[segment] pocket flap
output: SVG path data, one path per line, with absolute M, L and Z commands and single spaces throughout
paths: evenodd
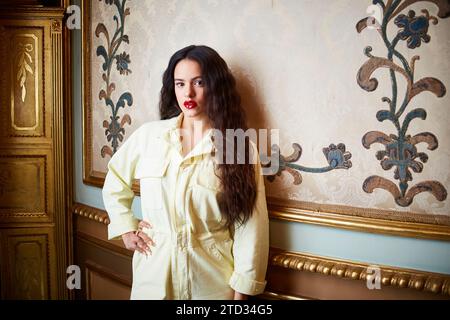
M 163 159 L 149 158 L 145 157 L 140 160 L 135 172 L 135 178 L 140 179 L 148 177 L 161 177 L 165 176 L 166 170 L 168 166 L 168 159 Z

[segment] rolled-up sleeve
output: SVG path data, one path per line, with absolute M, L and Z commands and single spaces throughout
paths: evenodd
M 229 284 L 235 291 L 249 295 L 254 295 L 261 294 L 264 290 L 266 283 L 265 277 L 267 269 L 269 249 L 269 222 L 264 183 L 264 179 L 261 170 L 259 160 L 256 166 L 256 175 L 258 190 L 254 210 L 250 219 L 243 225 L 236 228 L 234 236 L 233 252 L 234 256 L 234 271 L 230 279 Z
M 106 176 L 102 192 L 105 208 L 109 216 L 110 222 L 108 226 L 108 239 L 120 239 L 119 236 L 130 231 L 137 230 L 137 225 L 139 221 L 135 218 L 131 209 L 132 204 L 134 197 L 134 193 L 131 188 L 134 177 L 135 168 L 139 160 L 140 150 L 139 141 L 140 131 L 138 128 L 120 147 L 110 160 L 108 164 L 108 172 Z

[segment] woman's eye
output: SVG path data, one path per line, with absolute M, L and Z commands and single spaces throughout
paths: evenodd
M 183 82 L 179 82 L 174 84 L 176 85 L 176 86 L 180 88 L 184 86 L 184 83 Z
M 195 81 L 194 84 L 195 85 L 201 87 L 205 86 L 204 85 L 204 84 L 203 80 L 199 79 Z

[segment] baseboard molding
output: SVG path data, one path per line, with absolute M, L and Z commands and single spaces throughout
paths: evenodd
M 382 286 L 390 286 L 405 289 L 413 289 L 425 292 L 450 296 L 450 276 L 444 274 L 387 266 L 368 264 L 345 260 L 335 259 L 295 252 L 291 252 L 276 248 L 271 248 L 269 265 L 302 272 L 302 271 L 320 274 L 344 279 L 357 280 L 367 283 L 369 277 L 373 276 L 375 272 L 369 271 L 375 268 L 379 269 L 380 281 Z M 369 278 L 369 281 L 373 280 Z

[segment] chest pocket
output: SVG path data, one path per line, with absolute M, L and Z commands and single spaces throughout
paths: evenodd
M 216 193 L 220 191 L 220 181 L 216 174 L 216 170 L 214 169 L 214 165 L 212 161 L 207 161 L 209 162 L 204 162 L 198 165 L 197 170 L 196 168 L 197 173 L 194 178 L 191 184 L 194 189 L 198 189 L 212 192 Z
M 198 219 L 207 224 L 210 229 L 216 229 L 220 227 L 222 219 L 222 215 L 218 203 L 218 198 L 220 191 L 220 180 L 214 173 L 213 167 L 208 165 L 204 165 L 199 167 L 196 175 L 191 183 L 190 209 Z
M 150 210 L 158 209 L 162 209 L 164 200 L 163 197 L 162 182 L 165 176 L 168 163 L 167 159 L 143 158 L 140 161 L 135 173 L 135 178 L 140 180 L 140 188 L 142 208 Z

